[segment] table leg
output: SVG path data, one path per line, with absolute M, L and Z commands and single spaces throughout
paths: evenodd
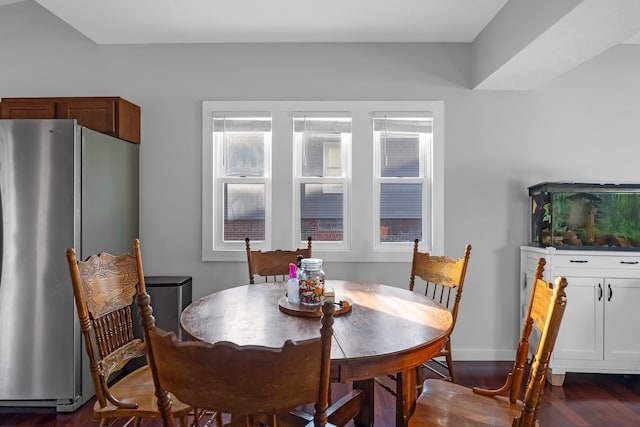
M 375 384 L 374 379 L 366 379 L 368 380 L 356 381 L 353 382 L 353 388 L 362 390 L 363 394 L 361 411 L 354 419 L 354 424 L 359 427 L 372 427 L 374 423 L 374 386 Z
M 410 416 L 415 408 L 414 408 L 417 397 L 417 382 L 416 369 L 411 369 L 398 373 L 396 377 L 397 381 L 396 412 L 396 427 L 405 427 L 407 424 Z

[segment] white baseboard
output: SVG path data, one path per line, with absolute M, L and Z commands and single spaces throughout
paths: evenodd
M 513 361 L 515 358 L 515 350 L 511 349 L 506 350 L 486 349 L 459 349 L 453 348 L 452 351 L 454 361 Z

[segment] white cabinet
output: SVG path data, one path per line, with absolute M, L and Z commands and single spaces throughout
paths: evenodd
M 527 305 L 533 276 L 538 258 L 545 258 L 546 262 L 544 279 L 550 281 L 559 276 L 566 276 L 568 283 L 567 292 L 567 305 L 550 364 L 549 381 L 555 385 L 562 385 L 566 372 L 583 372 L 640 374 L 640 337 L 637 332 L 640 321 L 640 252 L 612 251 L 575 251 L 521 246 L 521 325 Z

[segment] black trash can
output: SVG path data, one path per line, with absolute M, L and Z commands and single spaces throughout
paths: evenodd
M 180 316 L 182 312 L 192 301 L 192 276 L 145 276 L 146 289 L 151 299 L 150 303 L 153 309 L 153 315 L 157 326 L 167 331 L 171 331 L 175 332 L 179 339 L 183 340 L 183 334 L 180 325 Z M 142 338 L 143 336 L 137 304 L 134 302 L 132 309 L 132 319 L 134 332 L 135 336 Z M 144 359 L 131 361 L 126 367 L 126 371 L 131 371 L 145 364 Z
M 192 276 L 145 276 L 146 289 L 151 298 L 151 304 L 156 326 L 168 331 L 172 331 L 176 333 L 179 339 L 182 340 L 183 336 L 180 326 L 180 316 L 182 312 L 192 301 Z M 137 321 L 139 326 L 139 317 Z

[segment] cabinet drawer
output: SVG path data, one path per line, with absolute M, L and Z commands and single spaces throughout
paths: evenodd
M 626 256 L 623 254 L 607 254 L 607 256 L 595 256 L 587 254 L 583 255 L 577 254 L 566 255 L 557 255 L 553 257 L 553 268 L 592 268 L 615 269 L 636 269 L 640 270 L 640 256 Z

